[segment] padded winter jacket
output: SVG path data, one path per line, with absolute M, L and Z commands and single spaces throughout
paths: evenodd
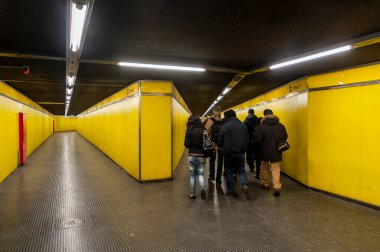
M 282 161 L 282 152 L 277 149 L 277 145 L 279 141 L 283 140 L 287 140 L 288 136 L 284 125 L 279 122 L 279 118 L 274 115 L 268 115 L 263 117 L 260 124 L 257 128 L 255 134 L 255 141 L 259 146 L 259 158 L 263 161 L 279 162 Z
M 225 155 L 241 153 L 245 153 L 247 148 L 248 142 L 248 131 L 246 127 L 240 120 L 235 117 L 230 118 L 226 119 L 222 126 L 218 138 L 218 142 L 222 149 L 222 153 Z

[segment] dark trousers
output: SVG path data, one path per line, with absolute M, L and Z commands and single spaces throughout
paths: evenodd
M 253 172 L 254 166 L 254 148 L 253 144 L 249 143 L 251 144 L 248 144 L 248 147 L 246 153 L 246 161 L 248 165 L 251 172 Z
M 256 170 L 256 175 L 254 175 L 258 178 L 260 178 L 261 164 L 261 159 L 258 159 L 257 155 L 256 157 L 255 155 Z
M 239 176 L 240 183 L 242 186 L 247 185 L 247 178 L 245 170 L 245 162 L 244 153 L 237 153 L 235 154 L 224 155 L 224 160 L 226 175 L 227 184 L 227 188 L 229 193 L 233 193 L 235 189 L 234 188 L 234 180 L 233 175 L 236 171 Z
M 210 161 L 209 168 L 209 178 L 211 179 L 215 179 L 215 162 L 217 158 L 217 168 L 216 177 L 216 181 L 220 182 L 221 180 L 222 173 L 223 167 L 223 155 L 221 151 L 219 150 L 217 151 L 215 151 L 211 157 L 210 155 L 210 158 L 209 163 Z

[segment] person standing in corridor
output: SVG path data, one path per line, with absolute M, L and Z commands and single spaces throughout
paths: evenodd
M 280 190 L 282 186 L 280 179 L 280 163 L 282 160 L 282 152 L 278 150 L 278 143 L 281 141 L 286 141 L 288 137 L 287 132 L 284 125 L 279 122 L 279 118 L 273 114 L 272 110 L 268 109 L 264 109 L 264 116 L 261 121 L 260 125 L 257 128 L 255 135 L 255 143 L 260 144 L 259 151 L 259 156 L 262 161 L 261 170 L 261 184 L 264 189 L 269 190 L 270 186 L 269 179 L 270 171 L 272 174 L 272 180 L 274 192 L 273 195 L 277 197 L 280 196 Z
M 206 199 L 206 195 L 204 177 L 204 169 L 206 161 L 205 154 L 203 147 L 203 133 L 205 129 L 202 124 L 201 119 L 194 115 L 191 115 L 188 119 L 184 145 L 188 149 L 188 161 L 190 176 L 190 188 L 191 194 L 188 196 L 192 199 L 196 199 L 196 191 L 195 187 L 197 177 L 199 182 L 199 186 L 201 190 L 201 197 L 204 201 Z
M 243 191 L 248 199 L 250 197 L 248 185 L 247 178 L 245 170 L 245 160 L 244 156 L 247 149 L 248 141 L 248 132 L 246 127 L 240 120 L 236 118 L 236 114 L 234 110 L 229 110 L 224 113 L 225 116 L 225 120 L 220 130 L 218 141 L 223 153 L 225 162 L 225 168 L 227 184 L 228 194 L 235 197 L 236 193 L 234 187 L 234 181 L 233 174 L 235 170 L 238 174 Z
M 246 154 L 246 161 L 248 165 L 251 172 L 253 173 L 254 171 L 254 133 L 256 129 L 258 123 L 258 119 L 256 115 L 254 114 L 254 110 L 249 108 L 248 112 L 248 116 L 245 118 L 244 123 L 246 125 L 248 132 L 249 139 L 248 146 Z
M 223 167 L 223 155 L 218 145 L 218 137 L 222 123 L 221 111 L 221 107 L 219 106 L 215 106 L 213 110 L 213 116 L 209 118 L 206 122 L 205 127 L 207 130 L 212 142 L 213 142 L 215 149 L 215 150 L 210 157 L 209 162 L 209 176 L 208 180 L 210 181 L 214 181 L 215 179 L 215 162 L 217 158 L 216 184 L 221 184 L 221 179 Z

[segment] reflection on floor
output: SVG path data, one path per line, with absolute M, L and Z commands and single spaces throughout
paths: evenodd
M 139 184 L 102 153 L 75 132 L 55 134 L 29 158 L 26 165 L 19 169 L 0 185 L 0 251 L 351 251 L 380 251 L 380 212 L 309 191 L 288 179 L 283 178 L 284 189 L 280 198 L 275 198 L 268 192 L 261 190 L 252 174 L 249 174 L 250 187 L 253 197 L 248 202 L 241 192 L 237 199 L 224 196 L 225 187 L 216 187 L 214 183 L 208 184 L 208 198 L 205 202 L 200 199 L 192 200 L 188 199 L 188 172 L 184 158 L 173 181 L 156 183 Z

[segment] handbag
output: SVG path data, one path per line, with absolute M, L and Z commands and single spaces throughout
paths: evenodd
M 282 152 L 287 150 L 290 149 L 290 146 L 288 142 L 286 141 L 281 140 L 281 142 L 280 140 L 277 144 L 277 149 Z
M 289 149 L 290 149 L 290 144 L 285 140 L 277 140 L 274 134 L 272 134 L 273 138 L 275 139 L 276 145 L 278 151 L 283 152 Z
M 214 146 L 211 140 L 208 135 L 208 133 L 206 129 L 204 129 L 203 134 L 203 147 L 205 154 L 206 158 L 207 157 L 213 156 L 212 155 L 215 150 L 214 151 Z
M 206 129 L 204 129 L 203 134 L 203 149 L 206 151 L 213 150 L 214 148 L 214 147 L 210 138 L 209 139 L 208 133 Z

